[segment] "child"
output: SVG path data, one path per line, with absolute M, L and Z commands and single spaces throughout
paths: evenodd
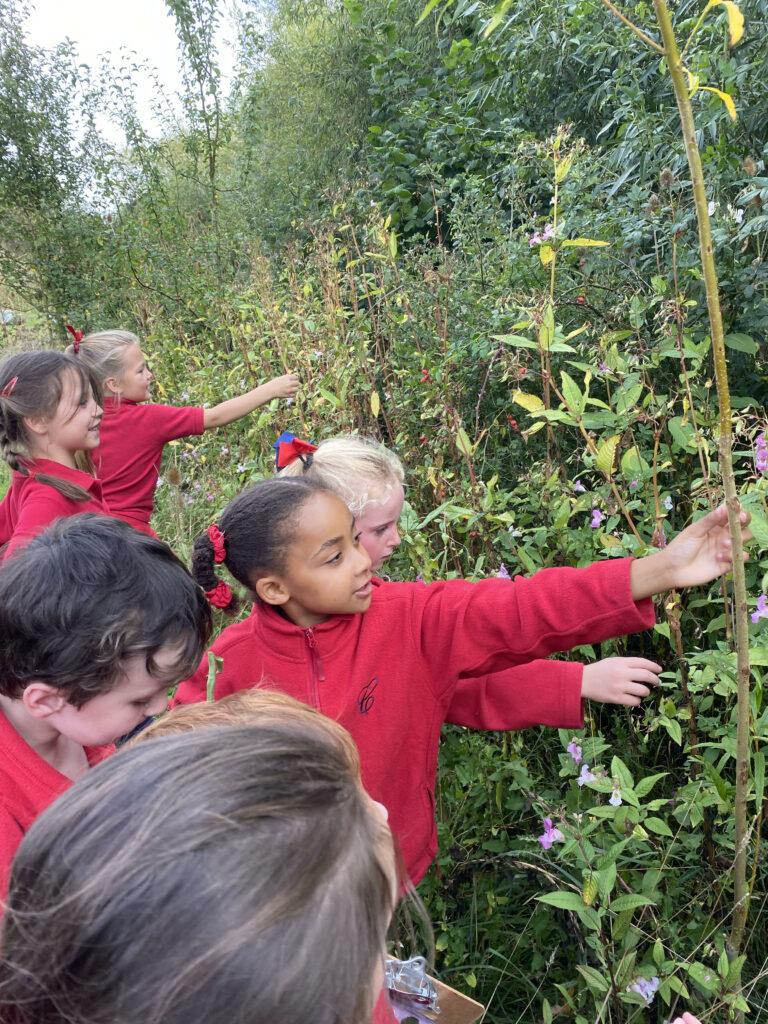
M 231 502 L 216 525 L 195 540 L 193 572 L 211 600 L 221 607 L 231 603 L 228 585 L 215 577 L 214 563 L 222 561 L 237 580 L 256 592 L 257 602 L 249 619 L 226 628 L 211 649 L 224 662 L 214 690 L 217 698 L 262 681 L 310 703 L 348 728 L 360 750 L 363 783 L 368 793 L 388 808 L 392 830 L 401 843 L 409 878 L 418 883 L 437 850 L 433 798 L 440 731 L 460 678 L 478 677 L 564 649 L 653 625 L 652 593 L 706 582 L 726 571 L 731 554 L 724 506 L 685 530 L 661 552 L 644 558 L 609 560 L 584 569 L 546 569 L 528 579 L 438 582 L 427 586 L 417 583 L 387 583 L 371 577 L 370 559 L 361 545 L 353 516 L 340 498 L 310 480 L 278 478 L 259 482 Z M 181 684 L 175 698 L 179 704 L 206 699 L 207 658 L 193 678 Z
M 167 705 L 166 688 L 190 673 L 197 665 L 210 633 L 211 612 L 187 570 L 165 545 L 110 517 L 83 515 L 58 521 L 7 562 L 0 572 L 0 895 L 4 892 L 11 859 L 24 833 L 41 811 L 93 765 L 112 751 L 111 744 L 149 715 L 162 711 Z
M 105 397 L 100 446 L 94 455 L 98 476 L 102 483 L 105 500 L 112 514 L 124 519 L 136 528 L 152 534 L 149 523 L 153 510 L 153 501 L 164 445 L 171 440 L 190 435 L 201 435 L 207 430 L 228 424 L 246 415 L 275 398 L 291 398 L 297 393 L 299 382 L 295 374 L 289 373 L 208 409 L 192 407 L 176 407 L 149 403 L 152 376 L 136 336 L 128 331 L 111 330 L 87 335 L 68 349 L 89 367 L 102 385 Z
M 93 473 L 89 453 L 98 445 L 101 414 L 99 386 L 88 369 L 70 356 L 53 351 L 31 351 L 7 357 L 0 365 L 0 454 L 13 470 L 11 486 L 3 504 L 3 542 L 10 541 L 5 553 L 6 558 L 56 518 L 84 512 L 107 513 L 100 484 Z
M 516 730 L 538 725 L 578 730 L 584 727 L 583 699 L 635 706 L 650 692 L 648 687 L 659 685 L 660 666 L 646 659 L 613 657 L 588 666 L 572 661 L 537 660 L 477 679 L 459 679 L 445 722 L 492 730 Z M 311 454 L 313 459 L 292 459 L 280 473 L 286 477 L 301 476 L 314 479 L 336 492 L 354 515 L 361 543 L 371 557 L 372 571 L 377 572 L 401 542 L 397 526 L 404 502 L 404 467 L 396 454 L 377 442 L 356 434 L 326 439 Z M 542 676 L 546 675 L 548 682 L 543 688 Z
M 330 722 L 325 729 L 300 714 L 246 727 L 216 727 L 143 741 L 92 770 L 43 815 L 25 838 L 14 863 L 0 948 L 0 1019 L 22 1024 L 213 1024 L 367 1024 L 381 988 L 385 939 L 396 890 L 391 836 L 385 822 L 362 789 L 348 743 Z

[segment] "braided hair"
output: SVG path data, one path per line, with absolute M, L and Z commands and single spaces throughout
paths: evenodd
M 31 458 L 29 435 L 25 423 L 25 418 L 54 415 L 64 392 L 64 383 L 68 374 L 74 375 L 76 385 L 81 388 L 81 400 L 92 392 L 97 401 L 101 403 L 101 386 L 91 370 L 71 355 L 57 351 L 37 350 L 9 356 L 0 365 L 0 456 L 14 470 L 24 475 L 30 475 L 28 462 Z M 35 474 L 35 479 L 54 488 L 67 498 L 77 502 L 87 502 L 91 496 L 82 487 L 49 474 Z M 76 457 L 79 467 L 93 474 L 93 465 L 87 453 L 78 453 Z
M 286 568 L 288 544 L 291 529 L 306 502 L 314 495 L 327 489 L 320 483 L 311 479 L 277 477 L 260 481 L 244 491 L 227 506 L 219 519 L 218 525 L 199 535 L 194 542 L 191 568 L 192 574 L 213 604 L 230 614 L 236 610 L 237 603 L 227 585 L 216 576 L 215 565 L 222 561 L 234 578 L 251 591 L 254 577 L 273 573 L 282 574 Z

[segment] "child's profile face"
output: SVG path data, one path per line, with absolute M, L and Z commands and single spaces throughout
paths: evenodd
M 126 347 L 123 359 L 123 370 L 121 378 L 114 392 L 122 399 L 139 403 L 150 399 L 150 384 L 153 376 L 147 365 L 145 356 L 138 344 L 131 344 Z
M 397 526 L 404 502 L 404 489 L 396 480 L 383 494 L 381 498 L 369 504 L 364 513 L 356 518 L 357 527 L 360 533 L 360 540 L 370 557 L 373 572 L 378 571 L 396 548 L 400 545 L 401 541 Z
M 306 628 L 319 624 L 332 615 L 361 613 L 369 608 L 372 591 L 370 558 L 361 544 L 354 518 L 342 500 L 326 491 L 318 491 L 301 508 L 291 540 L 285 573 L 267 578 L 276 581 L 281 592 L 274 591 L 275 600 L 259 591 L 270 603 L 278 604 L 291 621 Z
M 61 734 L 83 746 L 105 746 L 130 732 L 148 717 L 162 713 L 167 707 L 166 688 L 179 678 L 175 670 L 178 664 L 180 651 L 176 644 L 167 644 L 154 654 L 153 661 L 157 675 L 150 674 L 146 665 L 146 656 L 140 654 L 127 659 L 123 675 L 117 685 L 110 690 L 92 698 L 78 708 L 67 703 L 58 713 L 56 727 Z
M 43 433 L 35 432 L 29 446 L 35 457 L 43 457 L 64 463 L 71 463 L 74 452 L 91 450 L 98 446 L 102 409 L 95 400 L 90 385 L 84 393 L 81 380 L 74 371 L 65 371 L 62 381 L 61 397 L 54 413 L 42 421 Z

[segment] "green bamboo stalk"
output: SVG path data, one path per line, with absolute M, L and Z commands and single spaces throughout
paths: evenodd
M 747 792 L 749 777 L 749 684 L 750 674 L 747 605 L 739 505 L 732 461 L 732 419 L 726 355 L 717 277 L 713 253 L 709 215 L 700 155 L 696 139 L 694 119 L 683 65 L 665 0 L 654 0 L 654 8 L 661 35 L 663 50 L 676 98 L 693 190 L 699 233 L 700 257 L 706 290 L 716 383 L 719 403 L 719 428 L 718 445 L 720 469 L 727 506 L 733 556 L 733 601 L 736 625 L 738 688 L 736 780 L 734 811 L 735 837 L 735 855 L 733 864 L 734 906 L 728 946 L 729 957 L 733 959 L 738 955 L 743 941 L 748 910 L 746 876 L 748 836 L 747 831 Z M 604 4 L 616 13 L 612 4 L 604 0 Z M 735 986 L 735 992 L 740 989 L 740 979 Z

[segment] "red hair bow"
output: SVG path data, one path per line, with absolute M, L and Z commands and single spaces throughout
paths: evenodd
M 279 441 L 276 462 L 276 468 L 279 470 L 285 468 L 299 458 L 305 461 L 302 456 L 313 453 L 317 450 L 317 446 L 294 437 L 291 441 Z
M 226 556 L 225 543 L 225 535 L 215 523 L 208 528 L 207 533 L 213 547 L 214 555 L 214 561 L 217 563 L 223 562 Z
M 221 609 L 227 608 L 231 604 L 232 598 L 231 589 L 225 581 L 219 580 L 214 588 L 205 592 L 205 595 L 211 605 Z
M 83 336 L 83 331 L 76 331 L 72 325 L 66 323 L 65 327 L 70 332 L 73 337 L 73 348 L 76 355 L 79 351 L 80 342 Z

